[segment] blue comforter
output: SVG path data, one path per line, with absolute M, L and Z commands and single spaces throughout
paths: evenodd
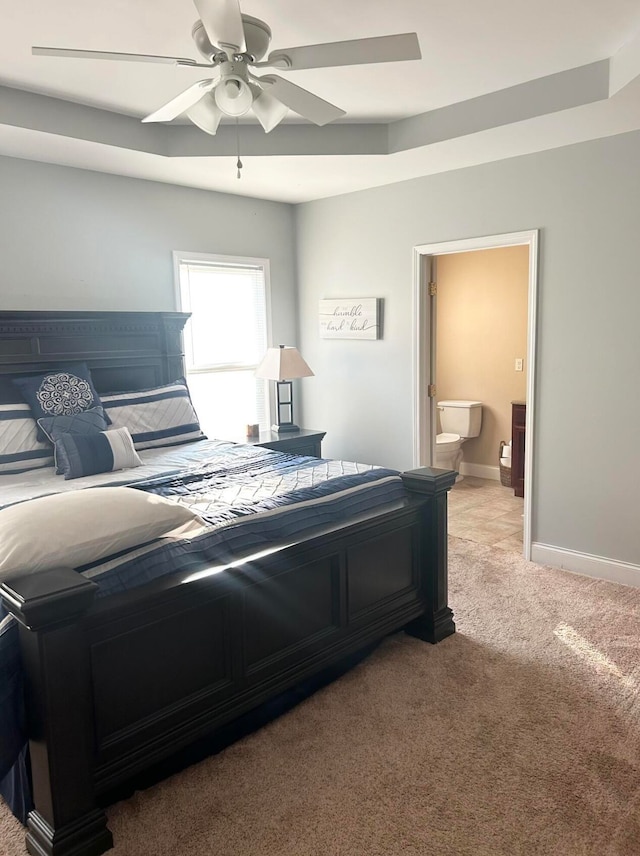
M 138 483 L 132 487 L 155 493 L 189 506 L 209 523 L 209 528 L 197 538 L 180 540 L 162 539 L 154 545 L 135 552 L 130 559 L 108 560 L 78 569 L 100 585 L 98 596 L 121 592 L 177 570 L 194 571 L 213 564 L 222 565 L 275 544 L 300 538 L 323 526 L 334 524 L 404 499 L 403 484 L 396 471 L 348 462 L 294 456 L 256 448 L 239 446 L 219 451 L 209 462 L 177 475 L 170 475 Z

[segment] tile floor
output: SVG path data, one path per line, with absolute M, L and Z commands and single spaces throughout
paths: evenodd
M 513 490 L 495 481 L 466 476 L 461 482 L 455 484 L 448 495 L 448 529 L 450 535 L 512 551 L 523 552 L 523 520 L 524 500 L 514 496 Z

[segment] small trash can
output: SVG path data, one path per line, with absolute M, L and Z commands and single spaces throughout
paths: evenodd
M 510 487 L 512 486 L 511 453 L 511 444 L 504 441 L 500 441 L 499 459 L 500 481 L 502 486 Z

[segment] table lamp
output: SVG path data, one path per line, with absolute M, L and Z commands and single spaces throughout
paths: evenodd
M 256 377 L 276 381 L 277 418 L 276 424 L 272 425 L 272 430 L 280 433 L 299 430 L 299 426 L 294 423 L 293 412 L 293 392 L 292 379 L 313 376 L 314 372 L 310 368 L 295 347 L 280 345 L 279 347 L 269 348 L 255 372 Z

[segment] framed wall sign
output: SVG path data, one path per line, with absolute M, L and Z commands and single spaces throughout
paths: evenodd
M 380 338 L 381 298 L 341 298 L 339 299 L 323 299 L 319 301 L 319 322 L 321 338 L 376 339 Z

